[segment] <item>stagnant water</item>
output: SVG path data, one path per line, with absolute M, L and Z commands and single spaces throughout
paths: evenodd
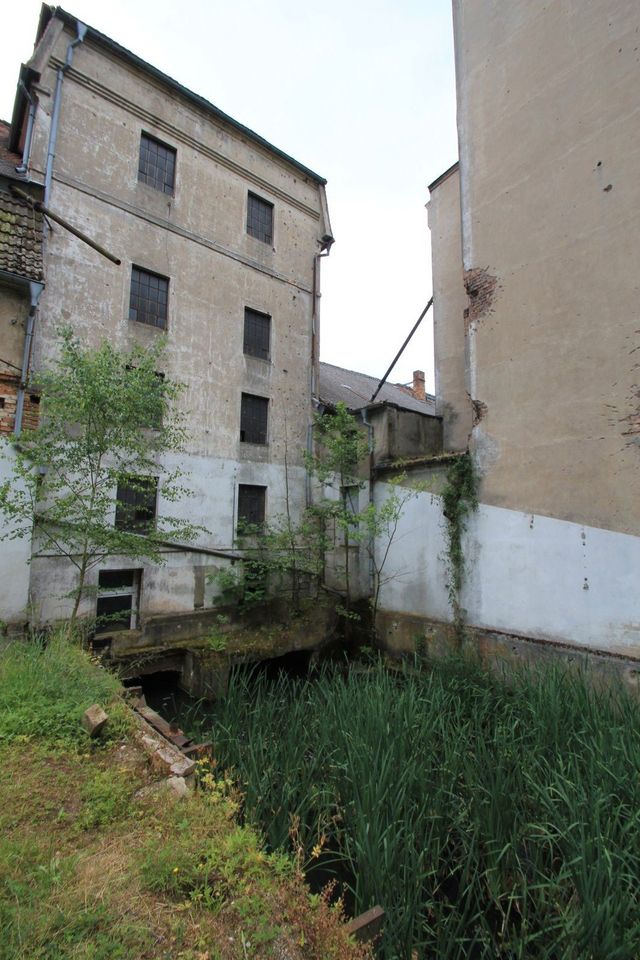
M 335 870 L 349 893 L 349 909 L 357 914 L 378 903 L 386 910 L 385 933 L 377 951 L 381 960 L 411 960 L 413 955 L 449 960 L 589 960 L 595 957 L 635 960 L 640 956 L 640 817 L 640 707 L 620 693 L 611 703 L 601 692 L 595 698 L 583 679 L 551 670 L 506 684 L 464 661 L 429 666 L 412 664 L 403 673 L 378 663 L 322 667 L 307 678 L 303 663 L 292 664 L 292 677 L 277 662 L 255 672 L 237 671 L 224 701 L 208 706 L 191 704 L 164 677 L 145 680 L 149 702 L 199 740 L 211 740 L 221 768 L 232 770 L 243 790 L 245 816 L 261 828 L 271 848 L 291 849 L 292 834 L 308 865 L 309 880 L 317 889 Z

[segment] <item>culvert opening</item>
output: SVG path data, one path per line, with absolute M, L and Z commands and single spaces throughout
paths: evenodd
M 141 687 L 147 704 L 169 723 L 179 723 L 181 717 L 194 705 L 191 697 L 180 688 L 181 673 L 176 670 L 166 670 L 135 677 L 131 677 L 123 681 L 125 687 Z

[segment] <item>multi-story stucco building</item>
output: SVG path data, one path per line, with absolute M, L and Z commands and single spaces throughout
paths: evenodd
M 453 1 L 460 161 L 430 186 L 429 218 L 433 249 L 437 412 L 443 417 L 445 450 L 471 449 L 480 477 L 479 509 L 470 521 L 466 541 L 467 571 L 462 600 L 469 625 L 500 644 L 518 637 L 564 644 L 635 658 L 640 657 L 640 454 L 639 415 L 640 133 L 638 96 L 640 8 L 630 0 L 573 4 L 557 0 L 540 5 L 521 0 Z M 406 572 L 402 585 L 391 583 L 383 597 L 391 637 L 400 613 L 419 622 L 446 623 L 452 617 L 446 594 L 446 547 L 437 503 L 411 504 L 404 522 L 412 535 L 395 564 Z
M 233 547 L 238 517 L 272 516 L 284 510 L 287 487 L 293 512 L 304 507 L 307 485 L 302 453 L 308 443 L 318 356 L 319 259 L 332 243 L 323 179 L 210 104 L 97 31 L 82 24 L 60 9 L 43 5 L 34 54 L 22 71 L 11 128 L 10 148 L 18 154 L 31 182 L 43 185 L 45 205 L 122 261 L 117 265 L 56 224 L 46 231 L 44 246 L 44 290 L 36 313 L 31 369 L 47 363 L 55 353 L 59 327 L 69 325 L 85 344 L 96 345 L 104 338 L 125 349 L 166 337 L 166 375 L 187 385 L 181 402 L 188 415 L 188 451 L 180 463 L 194 496 L 163 507 L 160 477 L 157 509 L 183 513 L 210 530 L 191 549 L 168 548 L 166 563 L 123 575 L 122 593 L 131 594 L 132 622 L 156 615 L 182 615 L 209 605 L 214 588 L 206 576 Z M 31 599 L 36 620 L 51 621 L 66 615 L 72 570 L 58 557 L 35 555 L 31 567 Z M 86 598 L 82 613 L 93 614 L 96 599 Z M 105 567 L 126 568 L 123 558 L 112 558 Z

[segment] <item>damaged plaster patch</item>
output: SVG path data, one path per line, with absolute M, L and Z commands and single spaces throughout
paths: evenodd
M 634 445 L 640 443 L 640 388 L 634 385 L 630 399 L 631 403 L 635 405 L 631 412 L 625 416 L 621 418 L 620 422 L 623 426 L 622 435 L 625 439 L 627 445 Z
M 488 410 L 487 404 L 480 400 L 474 399 L 471 400 L 473 411 L 473 427 L 477 426 L 487 414 Z
M 464 272 L 464 282 L 466 291 L 469 298 L 469 307 L 464 311 L 465 331 L 476 327 L 479 321 L 491 312 L 498 287 L 498 277 L 488 272 L 488 268 L 472 268 Z

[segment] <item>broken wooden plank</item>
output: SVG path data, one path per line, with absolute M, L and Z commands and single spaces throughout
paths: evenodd
M 351 920 L 346 926 L 347 932 L 359 941 L 364 942 L 373 940 L 381 931 L 384 918 L 385 912 L 381 906 L 377 905 Z

